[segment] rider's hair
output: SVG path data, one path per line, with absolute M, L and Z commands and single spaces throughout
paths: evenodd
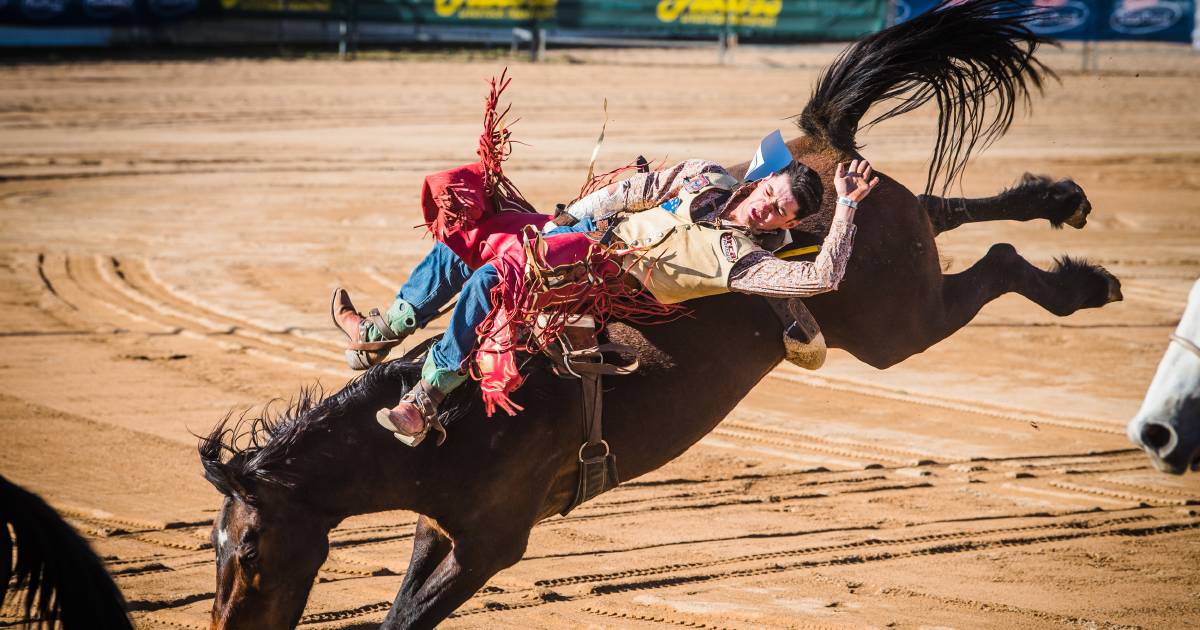
M 789 176 L 793 195 L 799 205 L 796 218 L 803 218 L 817 212 L 820 208 L 824 190 L 819 174 L 798 161 L 794 161 L 780 172 Z

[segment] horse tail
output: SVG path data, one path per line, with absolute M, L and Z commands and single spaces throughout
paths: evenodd
M 797 124 L 809 136 L 849 155 L 857 152 L 856 136 L 862 119 L 873 105 L 887 99 L 899 99 L 892 107 L 869 122 L 866 127 L 905 113 L 936 99 L 939 108 L 938 131 L 926 185 L 927 195 L 940 180 L 943 193 L 957 180 L 973 152 L 992 143 L 1009 129 L 1018 100 L 1029 106 L 1030 88 L 1041 90 L 1044 75 L 1055 75 L 1033 55 L 1039 45 L 1054 42 L 1034 33 L 1027 24 L 1040 14 L 1017 0 L 971 0 L 952 6 L 944 6 L 862 39 L 843 52 L 821 76 Z
M 39 497 L 0 477 L 0 604 L 5 600 L 10 584 L 17 590 L 26 589 L 22 606 L 26 624 L 54 628 L 58 623 L 66 630 L 81 628 L 132 629 L 123 597 L 102 563 L 84 539 Z

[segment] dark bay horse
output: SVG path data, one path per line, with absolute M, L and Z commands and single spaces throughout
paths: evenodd
M 21 627 L 61 627 L 65 630 L 100 628 L 115 630 L 131 630 L 133 626 L 128 617 L 124 598 L 100 559 L 85 540 L 51 507 L 41 498 L 0 476 L 0 605 L 12 593 L 14 607 L 22 611 Z
M 199 445 L 205 475 L 226 497 L 212 534 L 217 560 L 217 585 L 211 623 L 218 628 L 286 628 L 298 623 L 314 579 L 328 551 L 328 532 L 347 516 L 401 508 L 420 514 L 409 566 L 384 628 L 429 628 L 445 618 L 497 573 L 523 557 L 532 526 L 566 507 L 576 485 L 576 453 L 581 442 L 580 386 L 535 368 L 515 399 L 527 409 L 519 417 L 486 419 L 472 387 L 461 387 L 446 403 L 455 413 L 451 437 L 444 446 L 404 447 L 376 426 L 374 410 L 393 405 L 418 377 L 418 364 L 400 359 L 376 367 L 323 401 L 307 395 L 281 418 L 221 422 Z M 886 176 L 860 212 L 854 253 L 840 290 L 807 301 L 830 343 L 881 369 L 928 348 L 968 323 L 984 304 L 1007 292 L 1017 292 L 1058 316 L 1120 299 L 1119 282 L 1101 268 L 1064 258 L 1050 272 L 1033 267 L 1008 244 L 997 244 L 969 270 L 948 276 L 941 273 L 934 236 L 967 221 L 1044 219 L 1081 228 L 1091 207 L 1073 182 L 1027 177 L 1015 188 L 990 199 L 944 199 L 931 194 L 933 181 L 954 179 L 973 150 L 1006 131 L 1016 105 L 1046 72 L 1032 54 L 1043 40 L 1026 28 L 1027 10 L 1010 0 L 980 0 L 938 10 L 865 38 L 848 49 L 823 75 L 799 121 L 804 135 L 789 144 L 797 158 L 830 179 L 836 163 L 858 156 L 854 138 L 866 110 L 879 101 L 899 97 L 893 116 L 935 99 L 940 108 L 939 132 L 926 194 L 917 196 Z M 783 357 L 781 324 L 764 298 L 729 293 L 687 303 L 695 316 L 644 329 L 613 323 L 609 336 L 638 349 L 643 367 L 637 374 L 606 380 L 605 435 L 617 455 L 620 478 L 628 481 L 666 464 L 711 431 Z M 834 201 L 830 194 L 796 234 L 817 240 L 827 228 Z M 250 435 L 249 443 L 234 445 L 237 435 Z

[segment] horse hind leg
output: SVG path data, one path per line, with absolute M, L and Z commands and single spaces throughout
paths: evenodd
M 1092 207 L 1082 188 L 1069 178 L 1053 181 L 1048 177 L 1026 173 L 1016 185 L 995 196 L 986 198 L 944 198 L 931 195 L 918 195 L 918 202 L 928 215 L 936 233 L 942 233 L 967 223 L 1000 220 L 1028 221 L 1038 219 L 1048 220 L 1054 228 L 1061 228 L 1064 224 L 1080 230 L 1085 226 Z
M 985 256 L 964 272 L 943 276 L 942 314 L 937 326 L 930 331 L 929 345 L 943 339 L 967 324 L 985 304 L 1006 293 L 1015 292 L 1034 302 L 1054 315 L 1065 316 L 1086 308 L 1096 308 L 1122 299 L 1119 280 L 1104 268 L 1064 256 L 1048 271 L 1036 267 L 1020 256 L 1012 244 L 1000 243 L 993 246 Z

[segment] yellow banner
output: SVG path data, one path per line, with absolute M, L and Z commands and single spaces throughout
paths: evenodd
M 440 17 L 462 19 L 530 20 L 535 19 L 541 20 L 554 19 L 557 0 L 434 0 L 435 13 Z
M 660 22 L 696 25 L 722 25 L 726 23 L 732 26 L 757 27 L 775 27 L 783 5 L 783 0 L 659 0 L 655 14 Z

